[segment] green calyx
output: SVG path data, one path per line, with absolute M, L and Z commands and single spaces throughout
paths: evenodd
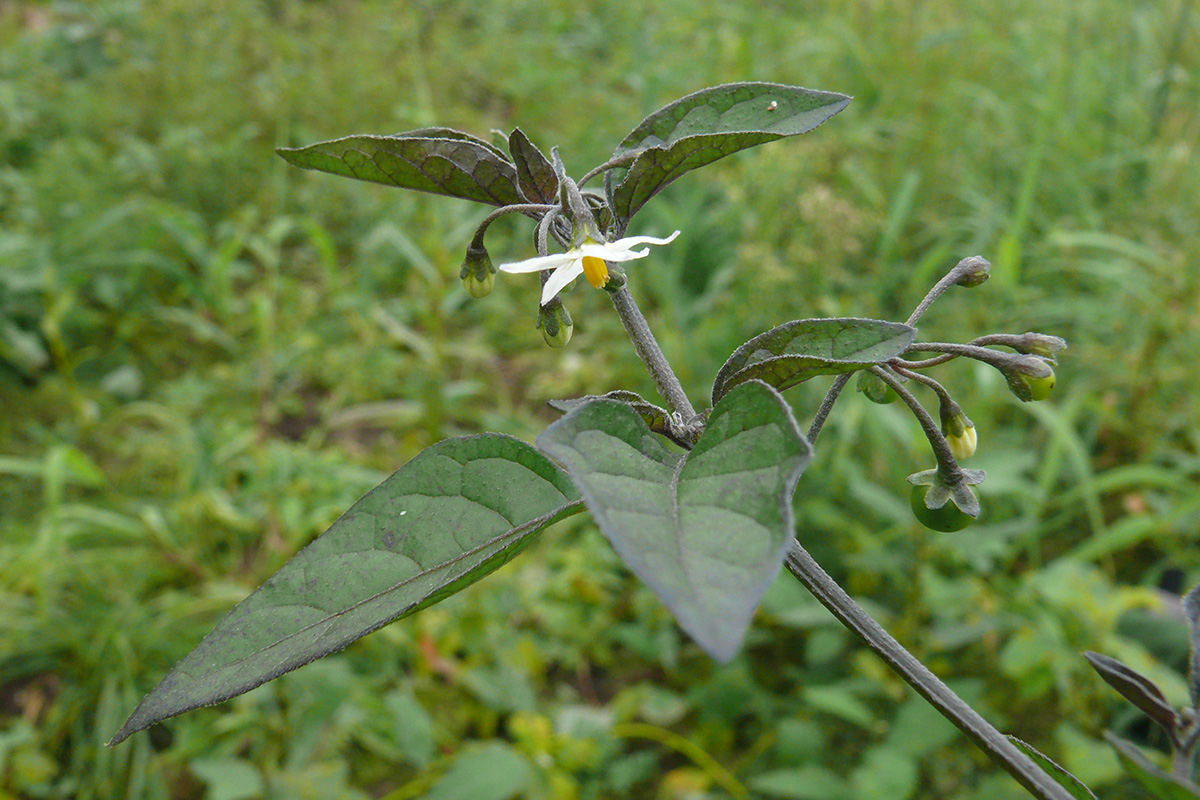
M 544 340 L 549 347 L 561 348 L 566 346 L 570 340 L 573 332 L 573 322 L 569 313 L 560 301 L 556 299 L 549 304 L 541 308 L 537 326 L 542 332 Z
M 924 486 L 913 486 L 910 493 L 910 504 L 915 517 L 921 524 L 930 529 L 941 532 L 954 532 L 964 529 L 972 522 L 973 518 L 960 509 L 952 500 L 948 499 L 938 508 L 929 508 L 927 498 L 932 487 Z
M 951 532 L 962 530 L 976 518 L 981 510 L 978 498 L 970 486 L 979 485 L 987 475 L 981 470 L 963 469 L 956 466 L 951 469 L 936 468 L 912 474 L 907 479 L 912 486 L 910 493 L 910 504 L 915 517 L 924 527 L 943 532 Z
M 493 288 L 495 283 L 496 270 L 485 247 L 472 245 L 467 248 L 465 259 L 460 270 L 460 279 L 468 293 L 475 298 L 479 298 L 489 295 Z
M 986 282 L 990 276 L 990 262 L 980 256 L 973 256 L 962 260 L 957 268 L 961 273 L 956 283 L 960 286 L 968 288 L 976 287 Z

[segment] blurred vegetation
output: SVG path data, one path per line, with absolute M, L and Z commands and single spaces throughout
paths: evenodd
M 479 208 L 288 168 L 272 149 L 357 133 L 389 133 L 438 123 L 481 134 L 520 125 L 544 150 L 557 143 L 576 176 L 602 159 L 644 114 L 694 89 L 731 80 L 771 80 L 855 94 L 851 108 L 809 136 L 756 150 L 684 179 L 639 215 L 633 234 L 685 233 L 630 271 L 635 290 L 692 397 L 704 399 L 714 370 L 745 337 L 805 315 L 902 317 L 958 258 L 980 252 L 995 263 L 989 285 L 945 297 L 924 322 L 924 337 L 963 340 L 982 332 L 1039 330 L 1070 339 L 1052 401 L 1021 406 L 989 371 L 955 363 L 942 372 L 979 430 L 985 518 L 963 534 L 932 535 L 910 518 L 904 475 L 931 465 L 918 429 L 901 411 L 848 396 L 835 412 L 797 495 L 798 536 L 893 633 L 1003 729 L 1033 743 L 1108 797 L 1136 797 L 1098 733 L 1106 726 L 1158 747 L 1078 654 L 1095 649 L 1145 671 L 1182 703 L 1185 632 L 1170 594 L 1200 577 L 1200 423 L 1193 372 L 1200 359 L 1200 17 L 1190 0 L 782 3 L 304 0 L 0 1 L 0 798 L 645 798 L 1000 799 L 1024 796 L 784 575 L 770 593 L 742 656 L 719 668 L 681 637 L 664 608 L 627 573 L 600 535 L 577 519 L 552 530 L 525 557 L 452 599 L 232 702 L 183 716 L 112 749 L 103 746 L 138 700 L 228 610 L 391 470 L 440 438 L 492 429 L 531 439 L 552 417 L 545 400 L 624 387 L 654 394 L 603 295 L 583 288 L 565 296 L 577 326 L 567 351 L 546 349 L 536 328 L 537 281 L 505 277 L 488 300 L 470 301 L 456 275 Z M 508 219 L 494 226 L 489 246 L 498 259 L 531 256 L 527 227 Z M 812 415 L 824 385 L 788 392 L 801 420 Z

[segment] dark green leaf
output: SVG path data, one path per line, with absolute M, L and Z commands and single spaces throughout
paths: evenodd
M 549 405 L 564 414 L 591 402 L 603 399 L 615 400 L 626 404 L 636 412 L 651 431 L 671 438 L 681 445 L 688 446 L 687 442 L 679 442 L 671 425 L 670 412 L 647 401 L 635 392 L 623 390 L 615 390 L 601 395 L 590 395 L 579 398 L 560 400 L 550 400 Z
M 276 153 L 295 166 L 387 185 L 451 196 L 499 206 L 523 202 L 517 187 L 516 168 L 498 149 L 468 134 L 446 129 L 427 129 L 396 136 L 352 136 L 299 148 L 279 148 Z
M 635 156 L 627 169 L 612 170 L 615 186 L 612 190 L 613 212 L 623 219 L 629 219 L 658 191 L 685 173 L 747 148 L 810 131 L 846 107 L 851 98 L 844 95 L 770 83 L 737 83 L 704 89 L 671 103 L 643 120 L 616 148 L 614 157 Z
M 916 335 L 916 329 L 902 323 L 856 318 L 798 320 L 786 323 L 753 338 L 738 348 L 721 368 L 714 382 L 713 395 L 714 404 L 732 387 L 751 379 L 762 380 L 781 390 L 795 385 L 817 375 L 855 371 L 896 358 L 911 345 Z
M 754 382 L 737 387 L 713 410 L 704 433 L 693 450 L 681 457 L 654 437 L 637 412 L 624 403 L 600 399 L 577 408 L 552 425 L 538 439 L 538 447 L 563 464 L 580 489 L 598 525 L 631 569 L 659 595 L 688 633 L 717 660 L 727 661 L 738 651 L 754 610 L 777 573 L 792 535 L 791 495 L 812 451 L 780 395 L 765 384 Z
M 1176 712 L 1156 685 L 1148 678 L 1115 659 L 1095 652 L 1088 651 L 1083 653 L 1084 657 L 1107 683 L 1164 729 L 1170 739 L 1176 740 L 1177 717 Z
M 1007 738 L 1034 761 L 1045 772 L 1077 800 L 1098 800 L 1088 787 L 1072 774 L 1029 744 L 1009 734 Z
M 528 138 L 518 127 L 509 137 L 509 146 L 516 169 L 519 188 L 527 201 L 533 203 L 555 204 L 558 200 L 559 181 L 553 166 L 547 158 Z
M 353 505 L 335 524 L 241 603 L 150 693 L 113 739 L 113 743 L 174 714 L 226 700 L 345 646 L 369 632 L 449 596 L 503 565 L 532 542 L 533 535 L 553 522 L 582 509 L 578 493 L 565 474 L 528 445 L 512 437 L 490 434 L 444 441 L 424 451 Z
M 393 138 L 419 138 L 446 139 L 470 142 L 488 150 L 495 156 L 503 161 L 508 161 L 508 156 L 496 146 L 489 141 L 465 132 L 454 129 L 441 127 L 428 127 L 394 134 Z
M 1160 769 L 1133 745 L 1106 731 L 1104 737 L 1116 751 L 1119 760 L 1127 773 L 1145 788 L 1156 800 L 1195 800 L 1200 797 L 1200 787 L 1190 781 L 1182 780 Z

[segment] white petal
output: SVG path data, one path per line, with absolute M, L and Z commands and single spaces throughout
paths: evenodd
M 664 239 L 646 236 L 639 236 L 624 238 L 612 243 L 616 246 L 624 246 L 630 249 L 633 245 L 642 244 L 647 244 L 664 245 L 671 242 L 680 235 L 680 231 L 678 229 L 668 237 Z
M 548 269 L 556 269 L 564 267 L 581 258 L 577 251 L 568 251 L 567 253 L 555 254 L 527 259 L 519 262 L 507 263 L 499 265 L 498 270 L 510 273 L 523 273 L 536 272 Z
M 583 273 L 582 259 L 578 259 L 571 264 L 562 266 L 554 271 L 543 286 L 541 301 L 541 305 L 545 305 L 569 284 Z
M 621 262 L 643 258 L 649 254 L 649 248 L 637 251 L 626 248 L 619 248 L 612 244 L 601 245 L 597 244 L 584 244 L 579 249 L 580 255 L 599 258 L 606 261 Z

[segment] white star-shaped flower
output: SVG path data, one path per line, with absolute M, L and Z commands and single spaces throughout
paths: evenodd
M 555 270 L 543 286 L 541 305 L 545 305 L 582 273 L 595 288 L 601 288 L 607 283 L 609 276 L 606 261 L 623 262 L 643 258 L 649 254 L 649 249 L 634 250 L 637 245 L 646 244 L 665 245 L 674 240 L 680 232 L 676 231 L 665 239 L 645 236 L 628 237 L 607 243 L 598 243 L 589 238 L 564 253 L 537 257 L 518 262 L 499 265 L 498 270 L 509 273 L 528 273 L 551 269 Z

